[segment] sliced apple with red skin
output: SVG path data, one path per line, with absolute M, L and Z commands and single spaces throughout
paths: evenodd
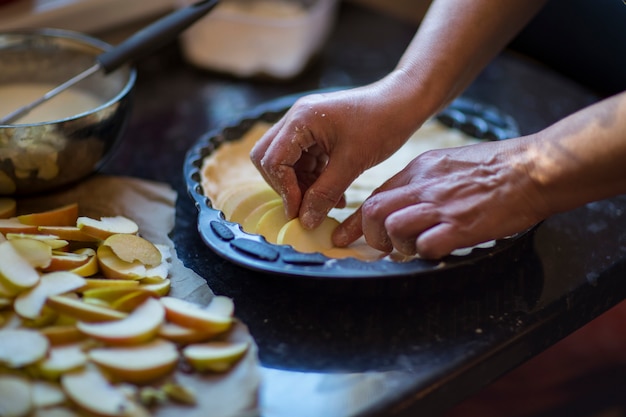
M 6 234 L 7 233 L 24 233 L 33 234 L 38 232 L 38 227 L 34 225 L 27 225 L 20 222 L 14 217 L 6 219 L 0 219 L 0 233 Z
M 178 344 L 185 345 L 194 343 L 205 342 L 219 334 L 211 331 L 204 331 L 188 327 L 184 327 L 174 323 L 168 322 L 164 322 L 159 329 L 158 335 L 163 338 Z
M 48 351 L 50 345 L 48 339 L 35 330 L 25 329 L 10 329 L 2 328 L 0 331 L 0 364 L 3 364 L 10 368 L 18 368 L 35 363 L 44 358 Z
M 0 242 L 0 282 L 7 290 L 19 292 L 32 287 L 38 283 L 40 278 L 37 271 L 28 261 L 24 259 L 9 241 Z
M 168 320 L 181 326 L 193 328 L 203 331 L 212 332 L 216 334 L 226 331 L 231 327 L 233 320 L 231 317 L 225 317 L 211 312 L 198 305 L 182 299 L 167 296 L 161 298 L 160 301 L 165 308 L 166 316 Z
M 230 369 L 246 352 L 248 348 L 248 343 L 244 342 L 216 341 L 207 342 L 207 343 L 187 345 L 182 351 L 182 355 L 191 366 L 196 370 L 200 372 L 210 371 L 215 372 L 224 372 Z
M 101 367 L 114 378 L 119 381 L 141 384 L 149 383 L 170 374 L 176 367 L 180 355 L 175 344 L 161 339 L 156 339 L 151 342 L 135 346 L 125 347 L 110 347 L 96 348 L 89 351 L 89 359 Z
M 118 279 L 139 280 L 146 277 L 146 267 L 138 261 L 132 262 L 127 262 L 119 258 L 110 247 L 102 245 L 97 248 L 97 256 L 99 267 L 105 277 L 112 279 Z
M 15 198 L 5 197 L 0 197 L 0 219 L 6 219 L 12 217 L 16 214 L 16 206 L 17 206 Z
M 78 322 L 77 326 L 81 332 L 95 339 L 109 344 L 120 345 L 130 345 L 142 343 L 153 339 L 165 318 L 165 310 L 162 304 L 156 299 L 152 298 L 148 298 L 144 303 L 139 306 L 124 319 L 113 322 L 105 323 L 92 323 Z
M 24 417 L 28 416 L 34 407 L 33 400 L 33 390 L 32 385 L 28 379 L 22 376 L 7 374 L 5 375 L 0 375 L 0 415 L 10 417 Z
M 75 324 L 57 324 L 53 325 L 47 326 L 38 331 L 49 340 L 51 346 L 55 346 L 60 345 L 74 343 L 84 340 L 87 337 L 77 328 Z
M 42 309 L 46 303 L 49 296 L 57 295 L 76 290 L 85 285 L 85 280 L 78 275 L 68 272 L 60 271 L 42 275 L 38 283 L 30 289 L 19 294 L 15 300 L 14 305 L 14 310 L 22 317 L 32 319 L 37 318 L 40 314 Z
M 46 305 L 58 312 L 77 319 L 83 322 L 102 322 L 117 321 L 126 318 L 127 314 L 113 309 L 97 305 L 90 304 L 78 299 L 59 295 L 49 296 L 46 302 Z
M 228 318 L 233 317 L 235 305 L 232 299 L 225 296 L 218 295 L 213 297 L 209 304 L 205 308 L 205 310 L 215 315 Z
M 76 222 L 76 226 L 84 233 L 103 241 L 112 235 L 120 233 L 130 234 L 134 234 L 138 233 L 139 227 L 133 220 L 123 216 L 115 216 L 113 217 L 103 217 L 98 220 L 88 217 L 79 217 Z
M 16 218 L 23 224 L 39 226 L 75 226 L 78 216 L 78 203 L 71 203 L 55 209 L 39 212 L 20 215 Z
M 42 271 L 46 272 L 57 271 L 67 271 L 81 267 L 89 261 L 90 257 L 86 254 L 75 253 L 71 252 L 53 251 L 50 258 L 50 262 L 48 266 L 42 268 Z
M 90 367 L 83 368 L 85 369 L 64 374 L 61 378 L 61 385 L 65 393 L 77 406 L 86 411 L 100 416 L 115 417 L 123 417 L 128 416 L 130 411 L 135 407 L 122 390 L 112 385 L 97 369 Z
M 40 375 L 49 380 L 56 380 L 63 374 L 76 370 L 84 366 L 87 362 L 88 358 L 81 344 L 74 344 L 58 345 L 50 347 L 47 357 L 37 363 L 36 368 Z

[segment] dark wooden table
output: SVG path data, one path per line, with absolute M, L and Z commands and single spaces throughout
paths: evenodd
M 420 278 L 409 292 L 401 280 L 341 283 L 330 280 L 290 279 L 252 271 L 230 263 L 208 249 L 197 233 L 197 211 L 188 195 L 182 169 L 187 150 L 206 132 L 220 127 L 262 102 L 290 94 L 327 87 L 364 84 L 378 79 L 391 70 L 414 34 L 414 26 L 347 4 L 341 7 L 338 23 L 325 48 L 302 76 L 289 82 L 238 79 L 193 68 L 185 62 L 176 43 L 140 63 L 134 112 L 123 146 L 102 171 L 166 182 L 178 191 L 176 226 L 171 236 L 184 263 L 205 278 L 216 293 L 234 297 L 238 316 L 247 324 L 258 345 L 264 381 L 260 394 L 262 413 L 266 417 L 397 416 L 435 416 L 609 309 L 626 297 L 626 216 L 626 196 L 603 201 L 548 219 L 518 249 L 507 256 L 441 276 Z M 593 94 L 563 77 L 523 57 L 507 52 L 498 57 L 466 91 L 465 96 L 493 105 L 516 118 L 523 134 L 535 131 L 598 99 Z

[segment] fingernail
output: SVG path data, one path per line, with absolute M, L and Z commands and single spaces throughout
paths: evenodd
M 321 217 L 318 213 L 311 211 L 307 211 L 300 216 L 300 220 L 302 224 L 305 229 L 312 229 L 316 227 L 319 223 L 321 221 Z

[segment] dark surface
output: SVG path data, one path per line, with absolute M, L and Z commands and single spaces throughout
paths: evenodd
M 303 76 L 290 82 L 235 79 L 192 68 L 183 61 L 176 45 L 171 45 L 140 64 L 135 109 L 124 145 L 103 171 L 170 183 L 178 192 L 176 226 L 172 234 L 180 259 L 207 280 L 214 292 L 234 297 L 238 316 L 247 324 L 259 347 L 264 383 L 260 394 L 263 416 L 421 415 L 434 416 L 598 316 L 626 296 L 626 239 L 625 196 L 600 202 L 548 219 L 512 253 L 453 272 L 426 277 L 354 282 L 271 276 L 239 267 L 214 254 L 202 241 L 197 230 L 197 210 L 187 193 L 183 172 L 184 155 L 203 134 L 238 118 L 240 114 L 261 103 L 289 94 L 326 87 L 363 84 L 378 79 L 393 68 L 416 28 L 350 5 L 343 5 L 337 27 L 324 50 Z M 466 92 L 466 96 L 496 106 L 516 119 L 523 134 L 535 131 L 594 101 L 596 97 L 572 82 L 520 56 L 508 53 L 498 57 Z

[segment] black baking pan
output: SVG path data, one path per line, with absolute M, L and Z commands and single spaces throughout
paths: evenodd
M 365 261 L 352 258 L 338 259 L 329 258 L 319 253 L 301 253 L 289 246 L 268 243 L 262 236 L 244 232 L 239 224 L 226 221 L 221 211 L 213 208 L 211 202 L 202 191 L 200 170 L 204 158 L 210 155 L 223 143 L 240 139 L 257 121 L 276 122 L 303 93 L 276 99 L 253 108 L 231 122 L 200 137 L 187 153 L 184 165 L 184 174 L 189 194 L 194 201 L 199 213 L 197 225 L 202 239 L 208 247 L 224 258 L 245 268 L 278 275 L 328 279 L 362 279 L 382 277 L 400 277 L 432 274 L 478 263 L 517 248 L 531 230 L 495 242 L 490 248 L 475 248 L 468 254 L 461 256 L 449 256 L 437 261 L 415 259 L 405 262 L 396 262 L 387 260 Z M 461 96 L 435 117 L 450 128 L 458 129 L 474 137 L 485 140 L 502 140 L 520 135 L 514 119 L 493 107 Z

